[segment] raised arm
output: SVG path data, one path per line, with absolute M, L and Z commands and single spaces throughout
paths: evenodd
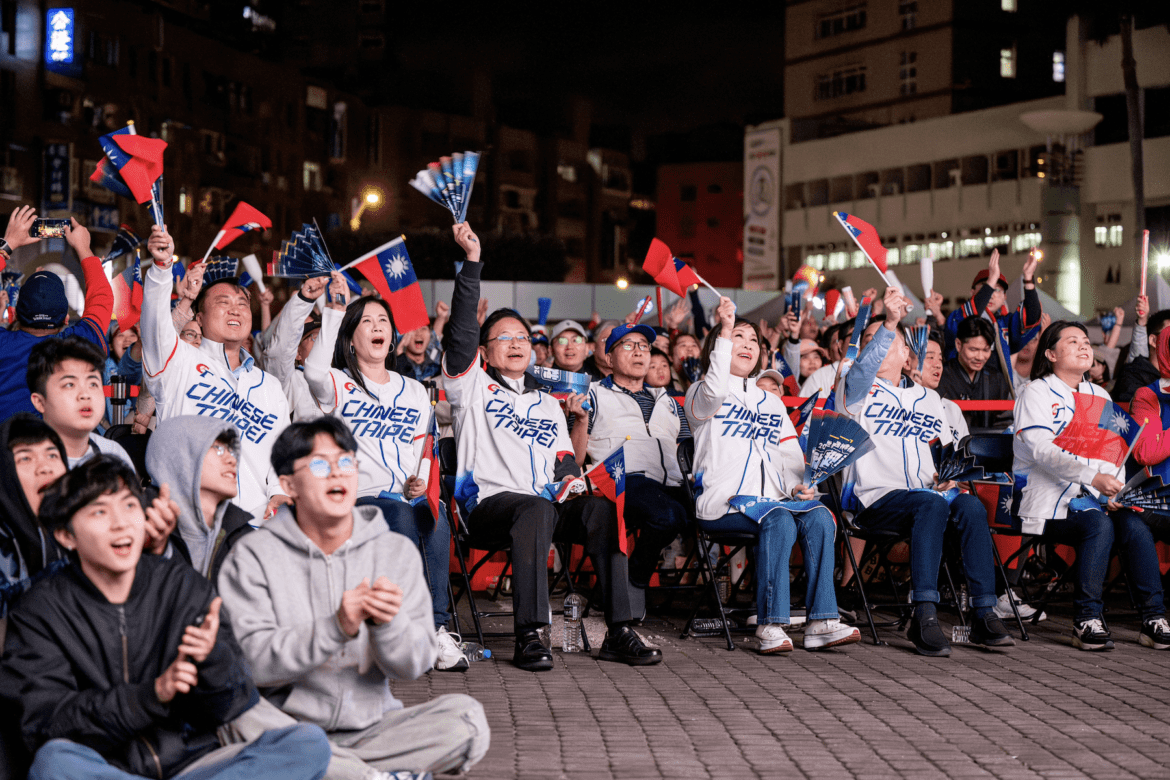
M 697 420 L 705 420 L 713 416 L 721 408 L 724 398 L 728 395 L 731 372 L 732 334 L 734 329 L 735 313 L 734 303 L 728 297 L 721 297 L 715 313 L 718 319 L 719 334 L 709 356 L 709 368 L 703 378 L 693 385 L 686 398 L 686 412 Z
M 72 219 L 65 239 L 78 255 L 84 273 L 85 289 L 85 297 L 82 321 L 94 330 L 99 342 L 107 352 L 109 347 L 106 337 L 108 332 L 114 303 L 113 291 L 104 271 L 101 259 L 92 254 L 89 231 Z
M 179 346 L 179 338 L 171 320 L 170 297 L 173 281 L 171 266 L 174 259 L 174 243 L 165 226 L 154 225 L 148 243 L 148 249 L 155 261 L 144 276 L 144 287 L 140 330 L 143 349 L 143 366 L 146 377 L 156 377 L 163 372 Z
M 323 276 L 304 280 L 297 294 L 290 298 L 276 318 L 272 339 L 268 347 L 266 370 L 271 373 L 284 385 L 290 380 L 295 371 L 295 362 L 304 329 L 304 320 L 311 313 L 316 299 L 323 294 L 329 280 Z
M 480 329 L 477 313 L 479 303 L 480 279 L 482 268 L 480 261 L 481 248 L 476 236 L 466 222 L 454 226 L 456 241 L 466 253 L 466 261 L 456 276 L 450 318 L 444 330 L 444 371 L 449 376 L 461 376 L 472 366 L 478 352 Z
M 330 301 L 325 307 L 322 317 L 322 326 L 317 340 L 305 361 L 304 368 L 305 379 L 318 405 L 327 413 L 332 411 L 337 402 L 337 392 L 330 370 L 336 342 L 346 307 L 344 303 Z M 320 296 L 324 289 L 315 285 L 310 287 L 309 294 L 313 296 L 313 300 Z M 338 292 L 337 287 L 339 282 L 344 288 L 345 284 L 339 273 L 334 273 L 333 292 Z M 346 292 L 339 292 L 344 296 Z

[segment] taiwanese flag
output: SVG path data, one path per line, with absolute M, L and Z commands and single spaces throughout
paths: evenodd
M 601 494 L 615 503 L 617 512 L 619 548 L 623 554 L 628 554 L 628 545 L 624 513 L 625 469 L 624 444 L 585 474 L 594 491 Z
M 783 377 L 782 387 L 785 395 L 792 396 L 799 396 L 799 387 L 797 378 L 789 365 L 783 356 L 783 351 L 776 351 L 774 358 L 774 367 Z
M 235 208 L 221 230 L 219 231 L 213 244 L 214 250 L 222 250 L 237 238 L 247 232 L 257 230 L 268 230 L 272 228 L 272 220 L 255 208 L 241 200 Z
M 114 240 L 109 250 L 103 259 L 103 263 L 109 262 L 113 260 L 136 250 L 140 243 L 140 239 L 128 226 L 123 224 L 119 228 Z
M 134 262 L 113 280 L 114 305 L 113 316 L 118 321 L 120 330 L 126 330 L 139 322 L 143 298 L 143 284 L 139 257 L 135 256 Z
M 1072 419 L 1054 440 L 1055 445 L 1076 456 L 1107 461 L 1118 467 L 1124 464 L 1132 445 L 1139 435 L 1141 426 L 1120 407 L 1108 399 L 1084 393 L 1074 393 L 1075 407 Z
M 643 270 L 650 274 L 657 283 L 681 297 L 685 296 L 688 288 L 701 283 L 696 273 L 687 265 L 675 257 L 667 245 L 659 239 L 654 238 L 649 249 L 643 265 Z
M 432 517 L 439 521 L 441 514 L 440 504 L 442 487 L 439 460 L 438 448 L 439 434 L 433 405 L 429 428 L 425 438 L 423 449 L 423 458 L 427 459 L 429 455 L 428 480 L 425 494 L 416 499 L 411 503 L 416 504 L 421 501 L 426 501 L 432 513 Z
M 107 158 L 94 173 L 92 179 L 107 186 L 111 177 L 116 176 L 124 187 L 123 194 L 133 197 L 140 205 L 150 202 L 154 194 L 154 184 L 163 173 L 163 153 L 167 146 L 166 142 L 159 139 L 136 135 L 130 126 L 122 130 L 103 136 L 99 139 Z M 111 164 L 116 172 L 108 169 Z
M 421 327 L 429 326 L 429 317 L 419 284 L 405 246 L 405 238 L 399 237 L 377 248 L 345 266 L 342 270 L 354 268 L 365 276 L 391 307 L 396 328 L 401 335 Z
M 887 249 L 883 246 L 876 228 L 856 216 L 841 212 L 834 212 L 834 215 L 875 267 L 884 275 L 887 270 Z

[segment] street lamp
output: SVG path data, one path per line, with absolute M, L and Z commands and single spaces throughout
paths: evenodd
M 351 230 L 355 232 L 361 228 L 361 218 L 367 209 L 376 211 L 382 205 L 382 195 L 379 189 L 372 187 L 365 190 L 360 205 L 355 197 L 353 206 L 354 210 L 350 223 Z
M 624 290 L 628 288 L 629 284 L 628 280 L 623 277 L 616 280 L 615 285 L 618 289 Z

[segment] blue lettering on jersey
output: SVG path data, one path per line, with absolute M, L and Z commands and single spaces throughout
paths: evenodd
M 238 428 L 243 439 L 259 444 L 272 430 L 278 416 L 274 414 L 267 413 L 229 388 L 218 388 L 206 383 L 199 382 L 188 389 L 186 396 L 196 402 L 198 415 L 220 419 L 233 424 Z
M 408 444 L 412 442 L 421 417 L 419 410 L 412 407 L 388 407 L 375 403 L 358 399 L 351 399 L 342 406 L 341 414 L 348 422 L 355 438 L 391 439 L 403 444 Z
M 557 440 L 559 425 L 554 419 L 528 419 L 519 417 L 510 401 L 499 397 L 491 399 L 486 405 L 485 411 L 494 421 L 493 429 L 501 429 L 513 431 L 521 440 L 530 440 L 535 444 L 548 448 L 555 446 Z
M 898 406 L 881 403 L 874 401 L 865 409 L 865 417 L 876 422 L 871 435 L 875 435 L 917 439 L 924 443 L 928 443 L 939 436 L 942 429 L 942 420 L 925 412 L 908 410 Z
M 784 414 L 753 411 L 732 401 L 725 401 L 715 418 L 722 427 L 720 435 L 724 437 L 755 439 L 759 439 L 768 444 L 778 445 L 781 440 L 782 423 L 785 418 Z

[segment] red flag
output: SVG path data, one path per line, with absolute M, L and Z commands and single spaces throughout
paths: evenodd
M 119 324 L 119 330 L 126 330 L 139 322 L 143 297 L 143 288 L 140 261 L 136 256 L 133 265 L 129 266 L 113 280 L 114 306 L 113 315 Z
M 1139 434 L 1140 426 L 1124 411 L 1108 399 L 1084 393 L 1074 393 L 1075 403 L 1073 417 L 1052 443 L 1075 456 L 1107 461 L 1119 467 L 1124 464 L 1133 442 Z
M 825 291 L 825 318 L 835 320 L 837 307 L 841 299 L 841 294 L 839 290 L 833 289 Z
M 214 249 L 221 250 L 244 233 L 254 230 L 267 230 L 272 228 L 272 220 L 258 210 L 244 201 L 240 201 L 235 208 L 219 233 L 214 244 Z
M 129 155 L 129 160 L 119 167 L 119 173 L 139 204 L 151 202 L 152 189 L 155 182 L 163 172 L 163 153 L 167 146 L 166 142 L 159 139 L 129 134 L 116 134 L 111 136 L 115 144 Z
M 688 287 L 702 283 L 697 274 L 687 265 L 675 257 L 667 245 L 659 239 L 653 238 L 642 269 L 650 274 L 657 283 L 681 297 L 686 297 Z
M 618 538 L 619 548 L 622 553 L 628 555 L 628 545 L 624 513 L 625 472 L 624 445 L 619 447 L 604 460 L 593 467 L 586 475 L 594 490 L 615 503 L 617 512 Z
M 425 495 L 429 507 L 436 522 L 440 521 L 441 480 L 439 458 L 437 447 L 439 436 L 433 405 L 432 408 L 430 426 L 425 438 L 423 451 L 430 454 L 430 461 L 428 473 L 428 480 Z
M 348 264 L 343 270 L 355 268 L 365 276 L 391 307 L 395 326 L 401 335 L 421 327 L 428 326 L 430 322 L 422 292 L 406 249 L 404 239 L 400 237 L 377 248 L 366 255 Z
M 857 217 L 843 212 L 834 212 L 834 215 L 875 267 L 884 275 L 887 270 L 887 249 L 883 246 L 877 230 L 873 226 Z

